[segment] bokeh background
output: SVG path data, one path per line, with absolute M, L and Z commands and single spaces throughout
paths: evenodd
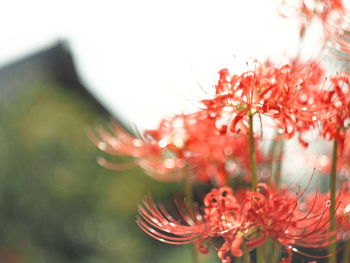
M 155 182 L 146 176 L 138 169 L 117 173 L 108 171 L 97 164 L 96 157 L 102 155 L 90 141 L 87 136 L 88 131 L 99 125 L 106 126 L 111 116 L 94 98 L 79 81 L 74 66 L 71 54 L 65 43 L 58 43 L 50 48 L 22 59 L 5 67 L 0 70 L 1 101 L 0 106 L 0 145 L 0 263 L 37 262 L 68 263 L 119 262 L 187 262 L 190 258 L 190 250 L 185 248 L 171 248 L 146 236 L 134 223 L 138 204 L 146 193 L 152 192 L 155 197 L 165 200 L 183 186 L 175 184 L 170 185 Z M 127 161 L 116 157 L 115 162 Z

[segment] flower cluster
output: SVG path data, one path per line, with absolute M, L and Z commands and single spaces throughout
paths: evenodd
M 113 135 L 102 129 L 98 130 L 100 140 L 92 135 L 91 138 L 100 149 L 108 153 L 115 155 L 125 155 L 134 157 L 136 163 L 147 171 L 147 173 L 159 180 L 168 181 L 175 181 L 183 179 L 184 170 L 190 170 L 194 181 L 198 180 L 206 183 L 211 182 L 220 186 L 227 185 L 227 180 L 230 175 L 235 176 L 239 174 L 244 174 L 245 178 L 249 178 L 249 170 L 248 141 L 247 137 L 240 134 L 228 134 L 218 129 L 212 114 L 208 111 L 203 110 L 192 114 L 187 114 L 177 115 L 169 119 L 163 119 L 157 129 L 153 130 L 148 130 L 143 134 L 142 139 L 134 137 L 116 124 L 112 123 L 111 128 Z M 112 164 L 101 158 L 100 163 L 104 166 L 111 169 L 119 169 L 124 167 L 119 164 Z M 266 159 L 261 151 L 257 151 L 257 159 L 259 163 L 264 163 Z
M 350 100 L 348 96 L 350 87 L 350 76 L 347 72 L 342 74 L 338 75 L 331 78 L 329 88 L 321 93 L 319 97 L 320 103 L 324 105 L 322 114 L 324 117 L 322 134 L 325 138 L 330 139 L 336 139 L 340 145 L 344 145 L 345 138 L 346 134 L 346 130 L 350 124 Z
M 314 128 L 319 120 L 319 112 L 320 110 L 315 102 L 319 94 L 317 89 L 322 80 L 323 70 L 314 62 L 302 62 L 294 60 L 289 64 L 278 67 L 274 67 L 272 63 L 268 62 L 261 64 L 256 63 L 255 70 L 245 72 L 240 75 L 230 75 L 227 69 L 219 71 L 220 77 L 218 83 L 215 87 L 215 98 L 201 101 L 213 115 L 217 118 L 225 118 L 228 114 L 231 120 L 229 124 L 223 127 L 234 133 L 242 131 L 247 131 L 249 128 L 248 116 L 256 113 L 266 115 L 272 118 L 276 121 L 276 128 L 281 129 L 286 138 L 290 138 L 294 135 L 296 131 L 301 133 Z M 300 136 L 299 139 L 305 145 L 307 144 Z
M 263 139 L 253 133 L 253 115 L 264 115 L 273 120 L 273 128 L 286 139 L 291 139 L 296 132 L 303 147 L 309 145 L 301 136 L 308 131 L 318 130 L 325 139 L 337 141 L 343 150 L 348 148 L 345 142 L 346 130 L 350 116 L 349 100 L 346 95 L 349 87 L 349 75 L 344 73 L 331 78 L 325 89 L 322 85 L 323 69 L 313 62 L 302 62 L 296 59 L 289 64 L 277 67 L 270 62 L 258 64 L 255 70 L 245 72 L 240 75 L 230 75 L 227 69 L 221 69 L 213 98 L 201 100 L 205 108 L 190 114 L 180 114 L 161 121 L 157 129 L 145 131 L 143 135 L 138 137 L 133 136 L 114 122 L 111 126 L 112 134 L 102 129 L 98 130 L 99 138 L 93 137 L 94 142 L 102 150 L 111 154 L 132 156 L 135 162 L 154 178 L 165 181 L 187 180 L 193 185 L 198 182 L 211 183 L 222 188 L 212 190 L 203 200 L 204 206 L 201 210 L 190 212 L 186 211 L 184 202 L 179 207 L 181 218 L 179 222 L 162 207 L 157 207 L 151 199 L 147 198 L 140 210 L 140 218 L 137 223 L 147 234 L 163 242 L 174 244 L 195 243 L 201 252 L 207 252 L 209 242 L 216 238 L 221 238 L 222 242 L 218 247 L 218 256 L 223 263 L 230 263 L 231 256 L 239 257 L 255 248 L 262 247 L 268 237 L 283 247 L 288 255 L 282 262 L 292 262 L 292 251 L 297 251 L 296 246 L 315 248 L 326 247 L 344 237 L 337 233 L 347 230 L 348 202 L 339 206 L 337 214 L 330 212 L 330 204 L 341 203 L 338 199 L 333 201 L 330 195 L 315 194 L 308 202 L 302 201 L 302 195 L 296 195 L 279 187 L 257 182 L 263 178 L 257 178 L 256 169 L 268 165 L 275 157 L 263 154 L 259 146 Z M 242 175 L 247 183 L 252 182 L 252 190 L 247 190 L 243 185 L 234 185 L 235 192 L 228 186 L 230 177 Z M 100 163 L 109 168 L 121 169 L 120 164 L 113 164 L 104 160 Z M 345 227 L 333 227 L 329 222 L 335 219 Z M 267 176 L 271 180 L 273 172 L 271 166 Z M 343 190 L 342 196 L 348 196 Z
M 212 95 L 200 101 L 201 108 L 191 113 L 177 115 L 162 119 L 156 129 L 145 131 L 141 134 L 133 135 L 113 121 L 109 130 L 97 129 L 97 136 L 91 136 L 94 143 L 102 150 L 113 155 L 125 155 L 134 158 L 130 163 L 116 164 L 103 159 L 98 160 L 105 167 L 116 170 L 129 168 L 136 163 L 155 179 L 169 182 L 184 180 L 184 200 L 177 200 L 178 215 L 171 214 L 163 206 L 157 205 L 148 195 L 140 208 L 137 223 L 143 231 L 157 240 L 171 244 L 195 244 L 200 252 L 207 253 L 212 243 L 222 263 L 231 263 L 232 257 L 243 258 L 244 263 L 249 262 L 250 252 L 256 250 L 256 263 L 264 263 L 268 253 L 275 254 L 274 245 L 282 246 L 284 253 L 277 255 L 283 263 L 291 263 L 294 252 L 311 257 L 330 257 L 329 263 L 335 263 L 337 254 L 336 242 L 342 241 L 346 242 L 350 235 L 350 193 L 349 189 L 350 173 L 350 140 L 347 130 L 350 124 L 350 76 L 348 72 L 338 72 L 332 75 L 314 59 L 304 60 L 297 56 L 284 65 L 275 64 L 268 60 L 264 62 L 253 61 L 253 69 L 239 74 L 231 74 L 227 68 L 221 69 Z M 319 174 L 330 174 L 328 191 L 304 191 L 295 193 L 280 183 L 284 172 L 282 168 L 284 141 L 297 137 L 305 152 L 310 148 L 308 142 L 333 141 L 333 156 L 327 156 L 330 151 L 325 151 L 321 156 L 308 152 L 304 157 Z M 300 0 L 296 9 L 301 18 L 300 38 L 304 38 L 307 25 L 315 18 L 319 18 L 326 30 L 332 13 L 344 14 L 345 10 L 341 0 L 318 0 L 308 1 Z M 339 50 L 350 56 L 348 36 L 343 32 L 336 38 L 343 43 Z M 199 183 L 215 186 L 206 194 L 191 191 Z M 326 250 L 328 246 L 327 256 L 319 256 L 303 252 L 303 248 Z M 265 126 L 274 132 L 271 140 L 263 137 Z M 287 160 L 294 166 L 294 159 L 302 154 Z M 269 247 L 270 252 L 262 251 L 265 246 Z M 192 200 L 200 200 L 199 205 Z M 329 39 L 335 35 L 328 34 Z M 312 133 L 315 139 L 309 138 Z
M 264 244 L 268 236 L 284 247 L 289 254 L 282 262 L 291 262 L 293 246 L 316 247 L 327 246 L 330 235 L 327 231 L 329 218 L 327 202 L 321 203 L 316 197 L 310 208 L 305 209 L 305 203 L 300 202 L 301 196 L 292 194 L 286 190 L 282 190 L 263 184 L 259 184 L 257 193 L 244 189 L 236 193 L 229 187 L 214 189 L 206 195 L 203 201 L 205 211 L 187 212 L 184 203 L 178 206 L 181 217 L 180 221 L 168 213 L 163 207 L 155 205 L 151 198 L 147 198 L 139 210 L 141 216 L 137 221 L 138 225 L 151 236 L 165 243 L 178 244 L 195 243 L 202 253 L 208 253 L 208 243 L 213 239 L 219 237 L 223 240 L 217 249 L 219 257 L 223 263 L 231 262 L 230 254 L 235 257 L 243 256 L 243 246 L 249 251 Z M 321 207 L 315 205 L 316 200 Z

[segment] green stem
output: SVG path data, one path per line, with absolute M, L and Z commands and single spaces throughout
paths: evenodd
M 265 263 L 266 261 L 266 256 L 265 243 L 260 246 L 256 248 L 256 262 L 259 263 Z
M 274 254 L 275 250 L 274 249 L 274 245 L 275 245 L 272 239 L 268 237 L 263 245 L 264 247 L 264 258 L 265 262 L 275 262 L 274 259 Z
M 234 262 L 237 263 L 242 263 L 242 257 L 235 257 L 235 258 Z
M 277 139 L 273 139 L 271 143 L 270 150 L 269 148 L 269 153 L 268 155 L 271 161 L 269 165 L 270 180 L 274 179 L 275 180 L 277 178 L 273 178 L 274 172 L 274 168 L 276 152 L 278 147 L 278 141 Z
M 335 263 L 337 262 L 337 258 L 336 251 L 337 250 L 335 236 L 334 231 L 335 233 L 336 227 L 336 216 L 335 218 L 336 210 L 336 174 L 337 158 L 338 144 L 336 140 L 334 140 L 332 158 L 332 163 L 330 179 L 330 186 L 329 184 L 330 190 L 330 226 L 329 230 L 330 236 L 330 244 L 328 248 L 328 251 L 330 255 L 329 259 L 329 263 Z
M 253 131 L 253 114 L 249 113 L 249 151 L 250 165 L 250 169 L 252 180 L 252 191 L 256 191 L 258 179 L 257 181 L 256 163 L 255 148 L 255 143 Z
M 243 252 L 243 262 L 246 263 L 250 263 L 250 255 L 249 251 L 248 251 L 245 243 L 243 242 L 242 246 Z
M 350 260 L 350 243 L 349 239 L 346 243 L 343 254 L 342 259 L 342 263 L 348 263 Z
M 189 175 L 187 172 L 184 177 L 184 189 L 186 202 L 192 217 L 194 217 L 194 209 L 193 190 L 192 185 L 190 181 Z M 192 256 L 192 260 L 194 263 L 198 263 L 200 262 L 199 255 L 197 247 L 193 244 L 191 246 Z
M 274 182 L 277 187 L 280 185 L 281 178 L 282 164 L 282 159 L 281 161 L 283 154 L 284 142 L 282 138 L 280 139 L 273 139 L 273 140 L 270 147 L 269 154 L 270 160 L 271 160 L 269 168 L 270 174 L 270 178 L 271 182 Z
M 193 244 L 191 245 L 192 255 L 192 260 L 194 263 L 198 263 L 200 262 L 199 255 L 200 257 L 197 247 Z
M 284 143 L 283 139 L 280 139 L 279 142 L 278 152 L 279 160 L 277 160 L 276 165 L 276 169 L 274 175 L 274 179 L 276 186 L 280 186 L 281 177 L 282 169 L 282 161 L 283 153 Z
M 280 245 L 277 243 L 273 244 L 275 243 L 272 244 L 272 249 L 271 256 L 272 262 L 281 262 L 279 261 L 280 259 Z
M 250 165 L 250 169 L 252 181 L 252 191 L 256 192 L 257 190 L 257 185 L 258 181 L 257 177 L 256 158 L 255 147 L 255 143 L 253 131 L 253 115 L 250 111 L 249 116 L 249 151 Z M 265 261 L 265 254 L 263 246 L 261 246 L 256 248 L 256 262 L 259 263 L 264 263 Z
M 193 199 L 193 192 L 192 185 L 190 181 L 189 175 L 187 173 L 184 178 L 184 188 L 186 203 L 192 215 L 193 215 L 194 210 Z

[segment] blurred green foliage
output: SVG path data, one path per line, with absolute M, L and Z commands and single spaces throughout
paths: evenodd
M 106 126 L 109 121 L 109 117 L 90 103 L 82 93 L 67 87 L 50 77 L 50 72 L 31 66 L 28 79 L 22 75 L 20 80 L 13 81 L 6 91 L 0 89 L 1 100 L 0 107 L 0 240 L 0 262 L 5 263 L 30 262 L 41 263 L 47 262 L 56 263 L 152 262 L 191 262 L 190 246 L 173 246 L 164 244 L 149 237 L 136 226 L 137 205 L 141 202 L 145 193 L 151 193 L 156 200 L 166 202 L 182 189 L 182 183 L 168 184 L 156 182 L 148 177 L 138 168 L 123 172 L 108 171 L 96 164 L 96 157 L 104 155 L 89 140 L 86 135 L 87 129 L 92 129 L 98 125 Z M 131 161 L 119 157 L 112 159 L 117 162 Z M 205 257 L 211 262 L 215 262 L 214 255 Z

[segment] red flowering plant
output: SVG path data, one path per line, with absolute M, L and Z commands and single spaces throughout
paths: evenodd
M 265 262 L 266 256 L 261 249 L 266 246 L 274 251 L 271 241 L 283 248 L 287 255 L 280 262 L 292 262 L 293 252 L 305 255 L 312 256 L 295 247 L 318 248 L 325 248 L 343 238 L 339 233 L 348 229 L 338 224 L 347 219 L 346 209 L 341 206 L 338 214 L 335 213 L 337 200 L 329 196 L 316 194 L 311 205 L 306 205 L 303 200 L 303 194 L 295 194 L 279 185 L 270 185 L 258 182 L 257 173 L 257 163 L 269 161 L 262 153 L 258 144 L 262 139 L 253 133 L 253 116 L 260 114 L 271 118 L 274 122 L 274 129 L 282 130 L 281 134 L 289 140 L 297 132 L 302 146 L 308 146 L 301 135 L 321 125 L 322 134 L 338 141 L 343 130 L 338 127 L 344 124 L 348 110 L 344 89 L 340 82 L 347 84 L 345 74 L 331 79 L 332 85 L 326 90 L 321 90 L 320 86 L 323 73 L 322 69 L 312 62 L 303 63 L 294 59 L 291 64 L 275 67 L 269 62 L 260 65 L 253 71 L 248 71 L 240 75 L 229 75 L 228 70 L 221 70 L 214 98 L 201 101 L 206 108 L 191 114 L 180 114 L 168 119 L 163 119 L 157 129 L 145 131 L 143 135 L 138 137 L 132 136 L 115 123 L 111 125 L 112 134 L 102 129 L 98 130 L 99 138 L 93 137 L 94 141 L 99 148 L 111 154 L 132 156 L 136 163 L 157 179 L 172 181 L 185 179 L 186 202 L 178 202 L 179 217 L 171 215 L 164 207 L 155 205 L 151 198 L 147 197 L 140 209 L 140 217 L 137 222 L 141 229 L 154 238 L 169 244 L 195 244 L 201 253 L 207 252 L 210 243 L 214 244 L 221 262 L 231 263 L 231 257 L 243 257 L 245 263 L 249 261 L 250 251 L 256 250 L 256 262 Z M 198 182 L 203 182 L 225 187 L 211 190 L 203 200 L 204 206 L 195 206 L 190 188 Z M 252 189 L 248 190 L 242 185 L 234 185 L 235 191 L 229 187 L 229 175 L 243 173 L 252 185 Z M 109 168 L 124 168 L 104 160 L 100 163 Z M 337 253 L 332 249 L 330 255 Z M 334 122 L 340 125 L 334 127 Z
M 289 64 L 284 65 L 280 67 L 274 67 L 270 61 L 262 64 L 255 62 L 255 69 L 251 71 L 247 71 L 240 75 L 230 75 L 228 69 L 222 69 L 219 73 L 220 77 L 218 83 L 215 87 L 215 97 L 201 101 L 212 114 L 218 119 L 223 118 L 229 114 L 229 123 L 223 126 L 222 130 L 227 127 L 230 132 L 248 132 L 249 128 L 249 115 L 262 114 L 270 117 L 275 120 L 276 128 L 281 129 L 286 138 L 291 138 L 296 132 L 300 133 L 299 139 L 302 144 L 306 146 L 308 144 L 302 139 L 301 134 L 306 131 L 312 129 L 317 125 L 319 108 L 315 101 L 318 94 L 316 91 L 322 81 L 323 71 L 316 62 L 302 62 L 295 59 Z
M 248 251 L 263 245 L 268 237 L 285 248 L 289 255 L 282 262 L 291 262 L 292 254 L 294 246 L 313 247 L 323 247 L 329 245 L 329 235 L 327 225 L 329 221 L 328 207 L 315 211 L 313 207 L 308 210 L 303 209 L 300 200 L 301 196 L 295 195 L 284 189 L 278 190 L 274 187 L 270 187 L 265 184 L 258 184 L 258 192 L 253 192 L 242 188 L 236 195 L 231 188 L 227 187 L 212 190 L 204 198 L 204 210 L 192 213 L 188 211 L 183 203 L 178 204 L 181 219 L 175 218 L 171 215 L 161 206 L 156 206 L 150 197 L 146 198 L 139 210 L 140 216 L 137 221 L 138 225 L 147 233 L 160 241 L 171 244 L 180 244 L 195 243 L 201 253 L 208 253 L 208 243 L 219 236 L 222 240 L 216 249 L 221 262 L 226 263 L 231 262 L 231 256 L 242 257 Z
M 113 122 L 111 126 L 112 134 L 102 129 L 98 130 L 99 138 L 92 137 L 96 145 L 102 150 L 111 154 L 132 156 L 137 164 L 156 179 L 171 181 L 186 179 L 185 189 L 187 202 L 178 202 L 180 218 L 174 217 L 161 206 L 156 206 L 150 197 L 146 198 L 144 206 L 140 207 L 140 217 L 136 223 L 149 235 L 163 242 L 173 244 L 195 243 L 201 252 L 207 252 L 210 242 L 214 243 L 222 262 L 231 262 L 231 257 L 243 257 L 246 263 L 249 259 L 249 252 L 256 248 L 257 262 L 265 262 L 265 256 L 261 249 L 265 246 L 271 246 L 270 240 L 284 248 L 288 255 L 280 262 L 291 262 L 293 251 L 308 255 L 295 247 L 324 248 L 337 241 L 343 228 L 332 223 L 332 212 L 329 208 L 329 198 L 315 198 L 314 203 L 306 209 L 301 195 L 296 195 L 278 185 L 273 186 L 258 182 L 257 173 L 257 163 L 268 161 L 262 153 L 258 144 L 262 140 L 253 133 L 253 116 L 257 114 L 270 117 L 274 122 L 274 128 L 281 130 L 285 138 L 290 139 L 295 133 L 299 133 L 299 140 L 303 146 L 308 146 L 301 135 L 321 125 L 323 131 L 331 131 L 332 138 L 338 138 L 341 129 L 331 127 L 334 120 L 344 122 L 347 109 L 342 103 L 347 103 L 344 92 L 336 78 L 332 79 L 332 86 L 326 90 L 319 90 L 323 73 L 322 69 L 312 62 L 303 63 L 294 59 L 291 64 L 275 67 L 269 62 L 257 66 L 255 70 L 246 72 L 240 75 L 229 75 L 228 70 L 221 70 L 214 98 L 201 101 L 206 108 L 191 114 L 180 114 L 168 119 L 163 119 L 156 130 L 147 130 L 142 136 L 134 137 Z M 198 181 L 227 187 L 212 190 L 203 200 L 204 207 L 195 207 L 192 194 L 188 189 Z M 252 191 L 240 185 L 234 185 L 235 191 L 226 186 L 230 175 L 240 173 L 245 174 L 247 179 L 252 185 Z M 112 164 L 103 159 L 99 163 L 109 168 L 125 168 L 117 164 Z
M 350 77 L 348 73 L 342 73 L 342 74 L 335 76 L 330 79 L 330 85 L 328 85 L 328 89 L 323 91 L 319 97 L 320 101 L 319 103 L 324 105 L 322 113 L 323 117 L 322 126 L 322 134 L 325 138 L 330 140 L 335 139 L 343 149 L 345 138 L 346 130 L 350 124 L 350 100 L 348 96 L 349 91 L 350 87 Z
M 350 198 L 349 183 L 345 183 L 342 187 L 338 197 L 339 207 L 337 210 L 336 216 L 338 224 L 338 225 L 342 225 L 343 229 L 345 230 L 343 234 L 345 235 L 344 239 L 348 239 L 348 238 L 350 234 Z
M 225 68 L 219 71 L 219 77 L 212 96 L 200 101 L 203 108 L 189 114 L 179 114 L 161 120 L 158 127 L 133 136 L 114 121 L 109 130 L 97 129 L 97 136 L 90 136 L 95 144 L 102 150 L 110 154 L 132 156 L 133 162 L 122 164 L 116 164 L 103 159 L 98 160 L 105 167 L 117 170 L 131 167 L 136 163 L 155 179 L 169 182 L 184 180 L 185 200 L 177 200 L 178 213 L 169 213 L 165 207 L 158 205 L 148 195 L 140 208 L 137 223 L 143 231 L 155 239 L 170 244 L 195 244 L 200 252 L 207 253 L 211 244 L 217 251 L 218 258 L 224 263 L 242 260 L 247 263 L 254 258 L 257 263 L 269 262 L 268 256 L 274 262 L 291 263 L 295 254 L 324 259 L 328 257 L 332 263 L 336 262 L 337 242 L 348 240 L 349 228 L 350 195 L 347 186 L 342 186 L 337 196 L 337 168 L 349 167 L 349 146 L 345 135 L 350 122 L 350 100 L 348 96 L 350 85 L 349 73 L 336 74 L 327 79 L 325 69 L 313 60 L 302 60 L 298 56 L 286 64 L 276 65 L 269 60 L 262 63 L 253 60 L 253 68 L 241 74 L 232 74 Z M 325 139 L 334 141 L 332 161 L 314 158 L 315 166 L 320 162 L 331 171 L 329 191 L 325 193 L 305 193 L 295 193 L 281 184 L 277 179 L 272 182 L 273 173 L 282 174 L 283 140 L 296 137 L 306 151 L 309 143 L 306 134 L 317 131 Z M 307 1 L 301 0 L 297 9 L 302 18 L 300 36 L 304 37 L 305 29 L 312 19 L 319 17 L 324 26 L 334 12 L 344 13 L 342 1 L 322 0 Z M 217 186 L 204 196 L 194 196 L 192 190 L 199 183 Z M 263 133 L 266 126 L 274 130 L 275 135 L 268 151 L 260 146 L 265 143 Z M 303 249 L 326 249 L 330 249 L 327 255 L 321 256 L 308 252 Z M 268 172 L 267 178 L 258 177 L 266 165 Z M 240 175 L 246 180 L 238 182 L 229 178 Z M 258 116 L 260 120 L 260 130 L 255 123 Z M 282 248 L 283 254 L 277 254 L 277 247 Z M 277 154 L 275 142 L 281 144 Z M 276 162 L 281 167 L 273 168 Z M 250 183 L 251 189 L 246 188 Z
M 134 157 L 136 164 L 144 168 L 146 172 L 156 179 L 164 181 L 177 181 L 183 179 L 184 171 L 185 166 L 193 181 L 197 180 L 207 183 L 212 182 L 217 185 L 222 186 L 227 185 L 227 181 L 230 175 L 235 176 L 241 174 L 245 175 L 245 178 L 249 178 L 249 164 L 248 141 L 246 137 L 239 134 L 227 134 L 217 130 L 214 119 L 210 116 L 208 112 L 203 110 L 190 114 L 185 114 L 177 115 L 171 118 L 162 120 L 158 128 L 154 130 L 146 130 L 144 134 L 139 138 L 132 136 L 113 121 L 111 126 L 112 134 L 102 129 L 98 130 L 100 139 L 91 136 L 96 145 L 102 150 L 113 155 L 125 155 Z M 125 165 L 110 163 L 104 159 L 100 159 L 100 164 L 111 169 L 123 169 Z M 267 160 L 259 149 L 257 152 L 257 161 L 261 163 Z
M 318 110 L 320 134 L 324 139 L 332 141 L 332 140 L 336 141 L 339 148 L 336 168 L 339 170 L 346 166 L 349 160 L 349 134 L 346 132 L 350 125 L 350 100 L 348 96 L 350 85 L 350 75 L 345 72 L 332 77 L 323 85 L 324 87 L 322 91 L 321 89 L 315 99 L 316 99 L 315 104 L 319 105 Z M 319 168 L 323 168 L 325 172 L 330 172 L 332 163 L 327 161 L 326 164 L 321 164 Z
M 341 226 L 341 231 L 339 231 L 337 239 L 341 239 L 346 240 L 349 238 L 350 232 L 350 198 L 349 183 L 345 183 L 341 188 L 336 197 L 336 217 L 337 225 Z M 305 202 L 307 209 L 311 209 L 318 213 L 324 210 L 324 205 L 330 206 L 330 192 L 327 193 L 320 193 L 316 194 L 314 193 L 307 196 L 306 199 L 307 201 Z
M 166 144 L 163 144 L 163 141 L 156 139 L 146 132 L 143 138 L 139 138 L 132 135 L 115 122 L 113 121 L 110 126 L 113 134 L 112 134 L 101 128 L 97 130 L 100 138 L 99 138 L 89 133 L 91 139 L 98 147 L 98 148 L 107 153 L 114 155 L 120 155 L 131 156 L 135 158 L 135 163 L 142 167 L 153 176 L 162 181 L 176 181 L 181 179 L 181 175 L 175 171 L 184 166 L 183 161 L 168 151 L 169 148 L 175 148 L 171 145 L 167 148 L 165 148 Z M 121 170 L 132 167 L 134 163 L 120 164 L 112 163 L 102 158 L 97 159 L 101 165 L 109 169 L 116 170 Z M 167 126 L 164 120 L 160 126 Z M 171 174 L 173 176 L 164 176 Z M 155 173 L 152 171 L 158 171 Z

